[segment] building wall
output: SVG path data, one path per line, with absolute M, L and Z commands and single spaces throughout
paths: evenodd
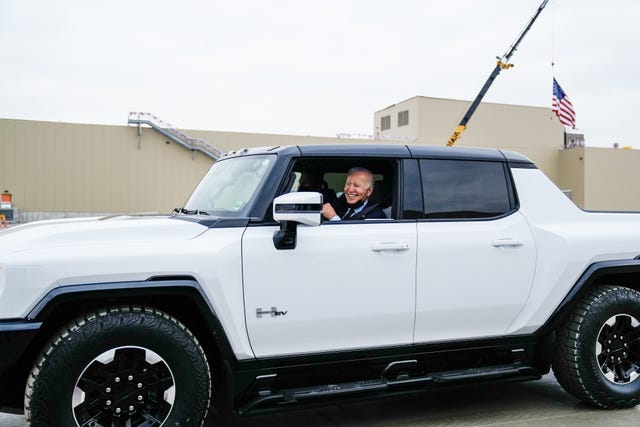
M 571 198 L 576 205 L 582 208 L 585 208 L 585 164 L 584 160 L 585 152 L 585 148 L 576 148 L 572 149 L 559 151 L 560 173 L 559 179 L 557 183 L 562 190 L 567 190 L 571 191 Z
M 124 212 L 169 212 L 172 208 L 182 206 L 196 184 L 212 164 L 211 159 L 199 153 L 193 153 L 173 143 L 167 144 L 160 135 L 149 129 L 145 129 L 139 138 L 136 127 L 76 124 L 0 119 L 0 192 L 6 190 L 12 193 L 14 206 L 25 212 L 119 213 Z
M 412 141 L 417 140 L 419 133 L 419 128 L 422 117 L 420 110 L 420 97 L 414 97 L 400 103 L 392 105 L 383 110 L 374 113 L 374 138 L 379 139 L 402 139 L 408 141 Z M 408 111 L 408 125 L 399 126 L 398 121 L 398 114 L 403 111 Z M 388 115 L 390 119 L 390 129 L 383 131 L 381 127 L 381 118 Z
M 584 185 L 587 190 L 585 196 L 583 209 L 592 210 L 607 210 L 640 211 L 640 188 L 637 184 L 640 180 L 640 150 L 587 147 L 583 149 L 584 153 L 583 159 L 585 171 Z
M 588 147 L 563 150 L 560 154 L 561 173 L 559 184 L 562 189 L 572 189 L 574 202 L 583 209 L 592 210 L 640 211 L 640 189 L 636 184 L 640 179 L 640 150 Z

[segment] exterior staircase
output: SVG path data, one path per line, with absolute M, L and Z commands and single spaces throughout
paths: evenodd
M 141 135 L 141 131 L 142 125 L 146 125 L 178 144 L 191 151 L 197 151 L 217 161 L 223 155 L 222 151 L 205 141 L 201 139 L 189 136 L 172 125 L 160 119 L 151 113 L 141 112 L 129 112 L 128 125 L 137 125 L 138 129 L 138 134 Z

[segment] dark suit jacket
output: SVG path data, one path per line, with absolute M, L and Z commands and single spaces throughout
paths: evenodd
M 385 219 L 387 218 L 385 214 L 381 208 L 375 203 L 368 202 L 364 208 L 360 212 L 345 220 L 360 220 L 369 218 L 380 219 Z M 348 209 L 348 205 L 344 196 L 342 196 L 331 203 L 331 204 L 336 212 L 336 214 L 342 218 L 346 213 Z

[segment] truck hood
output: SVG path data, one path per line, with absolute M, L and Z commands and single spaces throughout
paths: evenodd
M 167 216 L 117 216 L 115 217 L 100 217 L 39 221 L 14 227 L 0 232 L 0 263 L 4 255 L 22 251 L 36 249 L 89 245 L 105 243 L 116 243 L 120 245 L 130 242 L 145 242 L 192 239 L 204 232 L 209 228 L 195 222 L 187 221 Z

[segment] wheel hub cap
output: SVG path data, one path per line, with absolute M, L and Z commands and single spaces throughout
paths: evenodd
M 626 384 L 637 380 L 640 376 L 640 323 L 635 317 L 624 314 L 619 314 L 608 319 L 601 328 L 597 338 L 596 347 L 596 355 L 600 371 L 608 381 L 617 384 Z
M 72 399 L 72 405 L 75 419 L 78 426 L 85 427 L 118 426 L 132 426 L 147 427 L 160 426 L 167 418 L 174 403 L 175 385 L 173 375 L 167 363 L 156 353 L 148 349 L 137 347 L 119 347 L 103 353 L 90 362 L 77 380 Z

